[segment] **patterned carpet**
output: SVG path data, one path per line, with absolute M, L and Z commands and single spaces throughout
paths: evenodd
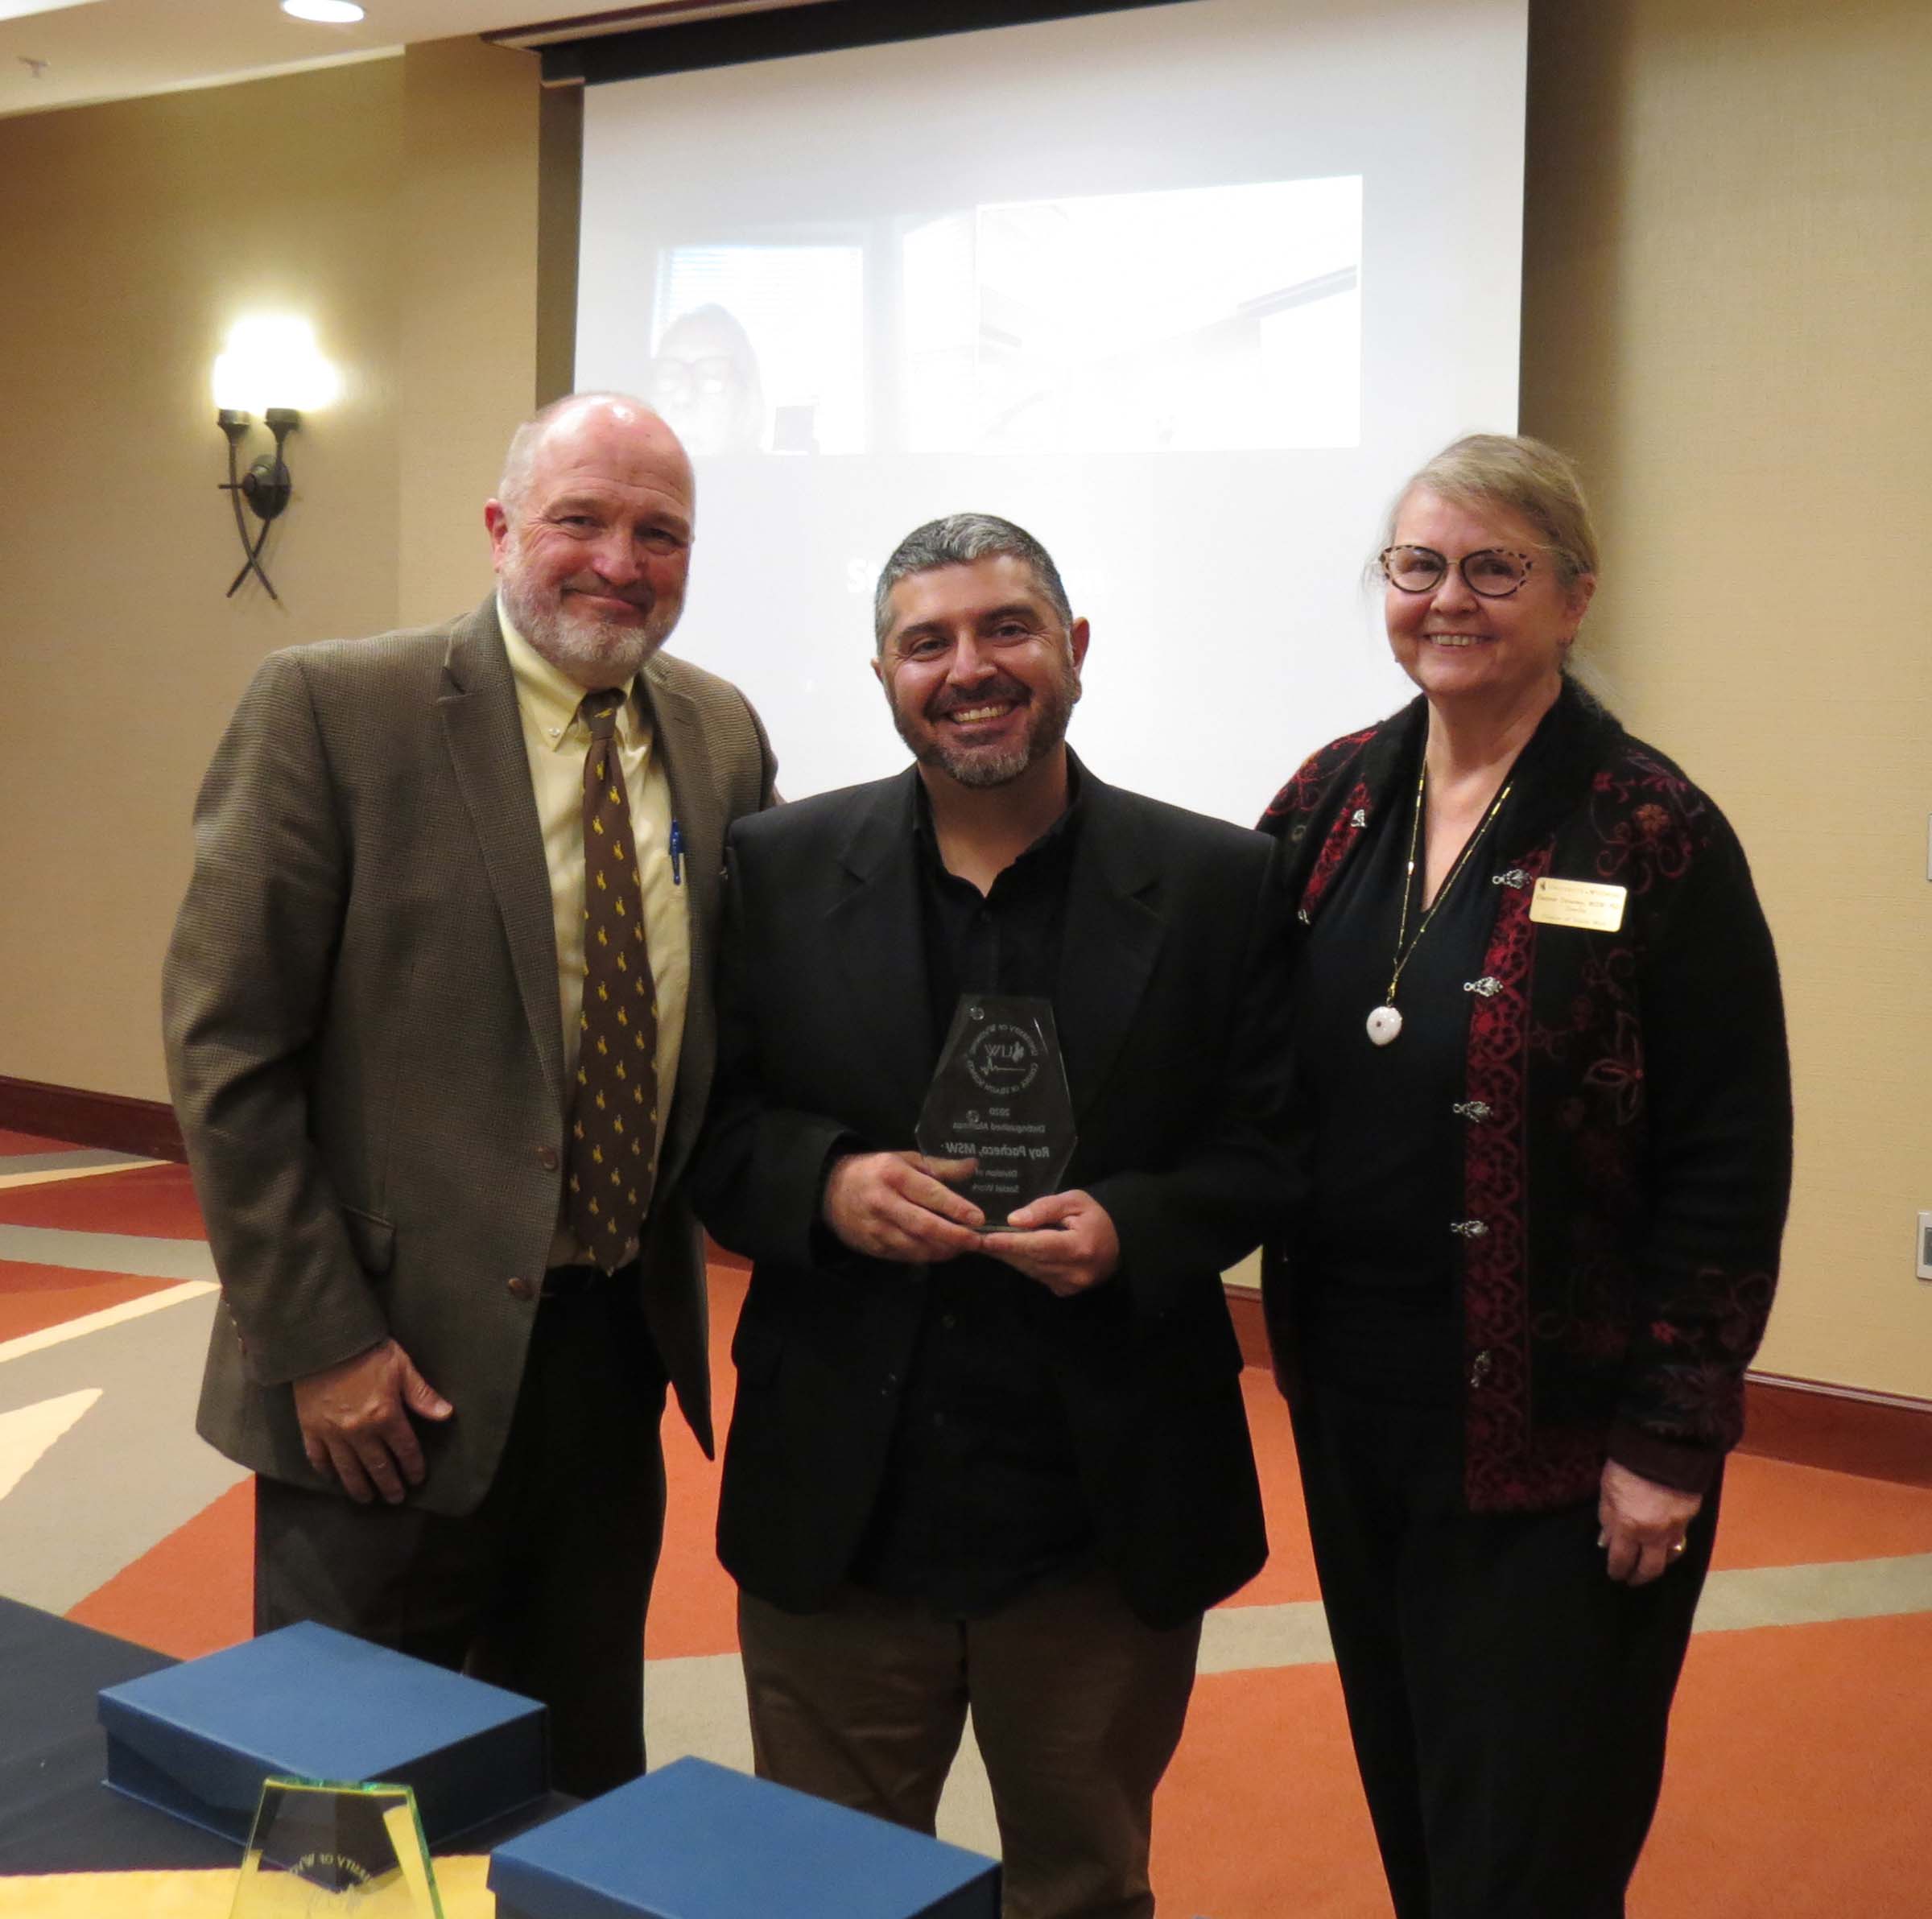
M 1636 1919 L 1924 1919 L 1932 1902 L 1932 1492 L 1746 1457 L 1733 1462 L 1716 1561 L 1676 1713 L 1664 1806 L 1630 1901 Z M 194 1436 L 192 1414 L 215 1293 L 200 1219 L 183 1169 L 0 1131 L 0 1592 L 184 1657 L 230 1643 L 246 1632 L 250 1486 Z M 1164 1912 L 1225 1919 L 1380 1919 L 1389 1912 L 1352 1766 L 1305 1537 L 1286 1419 L 1265 1375 L 1245 1381 L 1269 1507 L 1274 1558 L 1255 1583 L 1210 1616 L 1189 1730 L 1159 1804 L 1154 1873 Z M 650 1628 L 649 1732 L 654 1761 L 690 1751 L 739 1766 L 749 1763 L 732 1623 L 732 1588 L 710 1550 L 716 1474 L 675 1421 L 666 1423 L 672 1513 Z M 968 1754 L 948 1793 L 943 1830 L 961 1843 L 995 1851 L 983 1781 Z M 729 1405 L 727 1346 L 743 1279 L 714 1269 L 714 1360 L 720 1407 Z

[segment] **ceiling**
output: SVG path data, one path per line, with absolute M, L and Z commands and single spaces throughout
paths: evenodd
M 769 9 L 798 0 L 654 0 L 626 6 L 584 0 L 365 0 L 366 19 L 355 26 L 322 26 L 291 19 L 271 0 L 65 0 L 55 9 L 14 16 L 23 6 L 45 6 L 48 0 L 0 0 L 0 117 L 248 79 L 394 52 L 407 43 L 576 20 L 575 32 L 617 30 Z

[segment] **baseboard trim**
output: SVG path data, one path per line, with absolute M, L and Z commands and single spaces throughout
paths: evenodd
M 1746 1384 L 1746 1434 L 1740 1450 L 1746 1453 L 1918 1487 L 1932 1488 L 1932 1401 L 1780 1376 L 1751 1374 Z
M 1748 1454 L 1919 1487 L 1932 1487 L 1932 1401 L 1781 1376 L 1752 1373 L 1746 1380 L 1746 1435 L 1739 1450 Z M 1253 1286 L 1230 1285 L 1226 1289 L 1229 1310 L 1245 1364 L 1266 1368 L 1270 1364 L 1261 1295 Z
M 147 1158 L 184 1162 L 186 1157 L 181 1132 L 171 1107 L 164 1103 L 41 1083 L 0 1075 L 0 1128 L 67 1141 L 76 1145 L 122 1151 Z

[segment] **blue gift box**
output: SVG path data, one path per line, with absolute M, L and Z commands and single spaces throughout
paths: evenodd
M 684 1758 L 564 1814 L 495 1850 L 488 1871 L 498 1919 L 999 1919 L 1000 1869 L 997 1862 L 841 1806 L 695 1758 Z
M 280 1776 L 340 1782 L 391 1781 L 412 1786 L 427 1841 L 435 1847 L 464 1830 L 542 1797 L 547 1789 L 547 1712 L 538 1702 L 315 1624 L 302 1623 L 101 1691 L 97 1714 L 107 1734 L 109 1786 L 243 1846 L 246 1841 L 264 1779 Z

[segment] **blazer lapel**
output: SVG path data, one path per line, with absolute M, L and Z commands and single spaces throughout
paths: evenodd
M 561 1025 L 555 934 L 549 879 L 518 716 L 514 682 L 497 625 L 493 597 L 456 628 L 451 638 L 438 705 L 454 770 L 498 906 L 521 1004 L 559 1115 L 564 1109 Z
M 1121 795 L 1082 768 L 1082 815 L 1067 904 L 1055 1008 L 1077 1128 L 1115 1067 L 1154 967 L 1166 929 L 1158 907 L 1158 872 L 1142 832 L 1137 832 Z
M 869 1063 L 872 1089 L 884 1096 L 881 1122 L 906 1129 L 906 1146 L 929 1086 L 932 1051 L 930 1007 L 912 823 L 914 769 L 865 790 L 851 831 L 840 849 L 840 889 L 823 922 L 832 964 L 840 981 L 852 1054 Z

